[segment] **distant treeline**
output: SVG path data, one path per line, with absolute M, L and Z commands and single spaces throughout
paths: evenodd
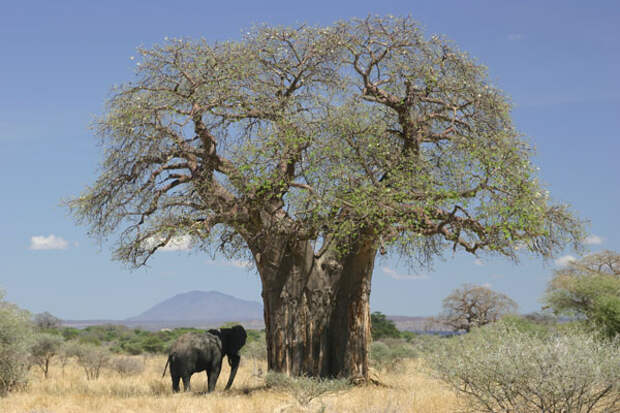
M 83 344 L 103 345 L 109 348 L 113 353 L 136 355 L 148 353 L 155 354 L 166 353 L 173 342 L 181 335 L 188 332 L 205 332 L 201 329 L 189 328 L 163 329 L 154 332 L 139 328 L 131 328 L 126 326 L 109 324 L 111 325 L 102 325 L 90 326 L 80 329 L 73 327 L 58 327 L 48 328 L 45 332 L 62 336 L 67 341 L 76 341 Z M 260 330 L 246 329 L 248 335 L 247 342 L 250 343 L 261 339 L 265 336 Z M 226 326 L 233 323 L 227 323 Z

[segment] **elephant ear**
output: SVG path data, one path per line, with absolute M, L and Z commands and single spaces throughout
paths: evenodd
M 223 328 L 220 330 L 223 349 L 224 353 L 228 355 L 237 355 L 242 347 L 246 344 L 247 334 L 244 328 L 240 325 L 236 325 L 231 328 Z

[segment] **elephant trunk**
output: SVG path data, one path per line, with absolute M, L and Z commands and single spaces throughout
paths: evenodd
M 240 362 L 240 357 L 237 353 L 233 355 L 228 355 L 228 361 L 231 368 L 230 373 L 230 375 L 227 383 L 224 390 L 228 390 L 231 386 L 233 382 L 237 372 Z

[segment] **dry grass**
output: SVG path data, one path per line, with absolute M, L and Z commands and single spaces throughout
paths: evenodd
M 12 393 L 0 400 L 0 410 L 4 413 L 81 413 L 100 412 L 104 413 L 131 412 L 149 413 L 160 412 L 171 413 L 180 412 L 323 412 L 346 413 L 455 412 L 457 399 L 453 393 L 426 375 L 420 363 L 412 360 L 407 361 L 402 373 L 375 373 L 374 376 L 382 382 L 383 386 L 372 385 L 356 387 L 336 393 L 326 393 L 302 407 L 291 394 L 266 388 L 263 372 L 267 370 L 264 363 L 244 359 L 231 391 L 224 393 L 223 388 L 229 373 L 228 367 L 225 362 L 216 391 L 210 395 L 205 393 L 206 385 L 205 374 L 195 374 L 192 379 L 192 393 L 173 394 L 170 389 L 170 377 L 161 378 L 165 357 L 144 358 L 145 370 L 137 376 L 123 377 L 111 370 L 104 370 L 99 379 L 87 381 L 83 370 L 73 362 L 68 364 L 63 371 L 59 364 L 50 367 L 50 377 L 45 380 L 37 370 L 32 370 L 29 388 L 23 392 Z

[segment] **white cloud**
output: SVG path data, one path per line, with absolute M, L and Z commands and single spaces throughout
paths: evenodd
M 62 238 L 51 234 L 48 236 L 32 236 L 30 240 L 30 250 L 62 250 L 68 248 L 68 242 Z
M 191 237 L 187 235 L 173 237 L 164 247 L 160 248 L 165 251 L 172 251 L 189 250 L 191 246 L 191 241 L 192 241 Z
M 477 258 L 474 260 L 474 264 L 478 266 L 484 266 L 485 264 L 483 260 L 479 258 Z
M 382 269 L 385 274 L 390 277 L 399 280 L 406 280 L 425 279 L 430 278 L 425 274 L 400 274 L 393 270 L 387 267 L 383 267 Z
M 192 238 L 188 235 L 184 235 L 182 236 L 176 236 L 171 238 L 166 245 L 160 248 L 160 250 L 165 251 L 177 251 L 188 250 L 191 248 L 191 244 Z M 156 238 L 152 237 L 144 241 L 145 248 L 149 249 L 152 248 L 164 239 L 161 237 Z
M 516 41 L 521 40 L 524 38 L 524 35 L 520 33 L 512 33 L 508 35 L 508 40 L 512 41 Z
M 250 269 L 252 268 L 254 264 L 252 262 L 248 261 L 237 260 L 229 261 L 216 261 L 210 260 L 206 262 L 208 265 L 212 265 L 225 266 L 246 269 Z
M 245 269 L 250 268 L 252 267 L 252 263 L 248 261 L 243 261 L 233 260 L 228 264 L 238 268 L 243 268 Z
M 589 245 L 598 245 L 602 244 L 604 240 L 603 238 L 593 234 L 588 236 L 584 239 L 584 244 Z
M 576 259 L 574 256 L 570 255 L 564 255 L 566 256 L 559 257 L 559 258 L 555 260 L 555 265 L 559 267 L 563 267 L 567 266 L 570 262 L 576 261 Z

